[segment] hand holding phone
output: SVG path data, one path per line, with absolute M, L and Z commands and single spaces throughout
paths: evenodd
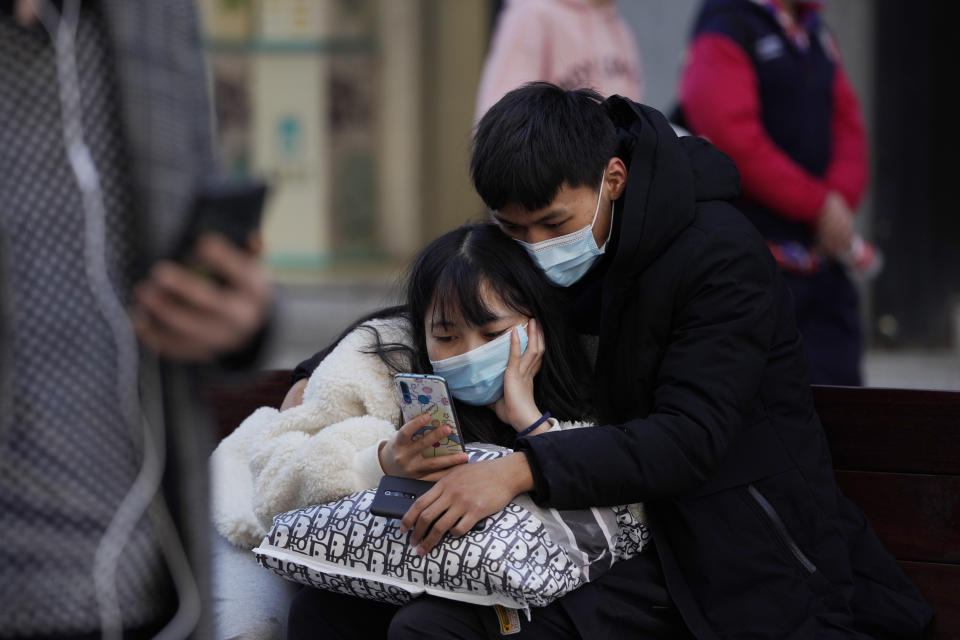
M 238 249 L 250 251 L 250 239 L 261 228 L 262 212 L 267 190 L 266 185 L 261 181 L 217 180 L 204 183 L 197 189 L 186 225 L 171 255 L 175 260 L 207 275 L 206 270 L 197 259 L 197 242 L 204 234 L 215 233 L 222 236 Z
M 405 422 L 409 423 L 414 418 L 423 414 L 429 414 L 429 418 L 424 425 L 413 434 L 412 440 L 417 441 L 435 429 L 442 427 L 448 427 L 450 431 L 449 435 L 435 442 L 429 447 L 424 448 L 422 457 L 433 457 L 465 452 L 457 423 L 453 401 L 445 379 L 439 376 L 429 375 L 399 373 L 394 376 L 402 414 Z
M 266 271 L 257 257 L 248 251 L 248 239 L 257 227 L 265 189 L 263 185 L 237 184 L 231 183 L 199 192 L 189 224 L 174 254 L 181 263 L 163 259 L 154 264 L 147 275 L 135 288 L 131 319 L 140 341 L 163 356 L 177 360 L 201 362 L 211 361 L 239 351 L 260 332 L 267 318 L 272 302 L 272 288 Z
M 442 477 L 452 468 L 468 461 L 467 453 L 456 453 L 447 455 L 423 457 L 424 448 L 433 451 L 433 445 L 447 438 L 450 427 L 444 426 L 433 429 L 414 440 L 413 436 L 429 424 L 430 414 L 422 414 L 405 423 L 381 448 L 378 454 L 381 469 L 389 475 L 435 481 Z

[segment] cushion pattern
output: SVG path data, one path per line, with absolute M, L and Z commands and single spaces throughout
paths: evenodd
M 482 530 L 472 531 L 460 537 L 446 536 L 427 554 L 420 557 L 409 543 L 409 534 L 400 534 L 398 520 L 373 515 L 368 511 L 376 491 L 371 489 L 349 495 L 334 502 L 291 511 L 275 517 L 272 528 L 255 552 L 259 563 L 286 578 L 313 587 L 399 605 L 422 593 L 479 604 L 522 608 L 544 606 L 599 575 L 616 561 L 638 555 L 651 537 L 640 504 L 564 511 L 539 507 L 523 494 L 501 511 L 484 519 Z M 470 462 L 506 455 L 510 450 L 490 445 L 469 445 Z

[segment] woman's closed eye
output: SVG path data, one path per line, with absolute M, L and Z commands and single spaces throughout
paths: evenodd
M 484 338 L 489 341 L 495 339 L 510 330 L 513 327 L 508 327 L 493 331 L 488 331 L 483 334 Z

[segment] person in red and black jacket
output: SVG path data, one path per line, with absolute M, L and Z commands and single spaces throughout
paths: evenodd
M 820 19 L 820 3 L 791 0 L 705 0 L 696 21 L 680 88 L 680 105 L 685 125 L 692 133 L 705 137 L 734 160 L 741 176 L 742 195 L 738 205 L 761 232 L 781 267 L 795 300 L 798 327 L 802 333 L 812 384 L 861 385 L 860 363 L 862 349 L 858 294 L 847 273 L 853 250 L 865 246 L 853 230 L 853 211 L 859 205 L 867 184 L 868 165 L 865 133 L 858 101 L 843 69 L 834 38 Z M 868 244 L 868 254 L 855 257 L 869 262 L 876 256 Z

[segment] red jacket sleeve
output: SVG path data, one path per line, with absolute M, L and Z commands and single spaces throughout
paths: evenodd
M 832 139 L 831 159 L 825 177 L 825 182 L 830 189 L 837 191 L 842 195 L 851 209 L 855 209 L 859 204 L 867 185 L 868 169 L 866 135 L 858 100 L 839 61 L 834 76 L 833 90 Z
M 768 136 L 762 123 L 757 79 L 748 55 L 729 37 L 714 33 L 705 33 L 694 40 L 681 81 L 680 98 L 684 114 L 693 131 L 709 139 L 712 143 L 731 157 L 739 170 L 744 195 L 776 211 L 789 220 L 812 222 L 818 217 L 827 191 L 827 182 L 816 178 L 791 159 Z M 846 172 L 838 166 L 840 176 Z

